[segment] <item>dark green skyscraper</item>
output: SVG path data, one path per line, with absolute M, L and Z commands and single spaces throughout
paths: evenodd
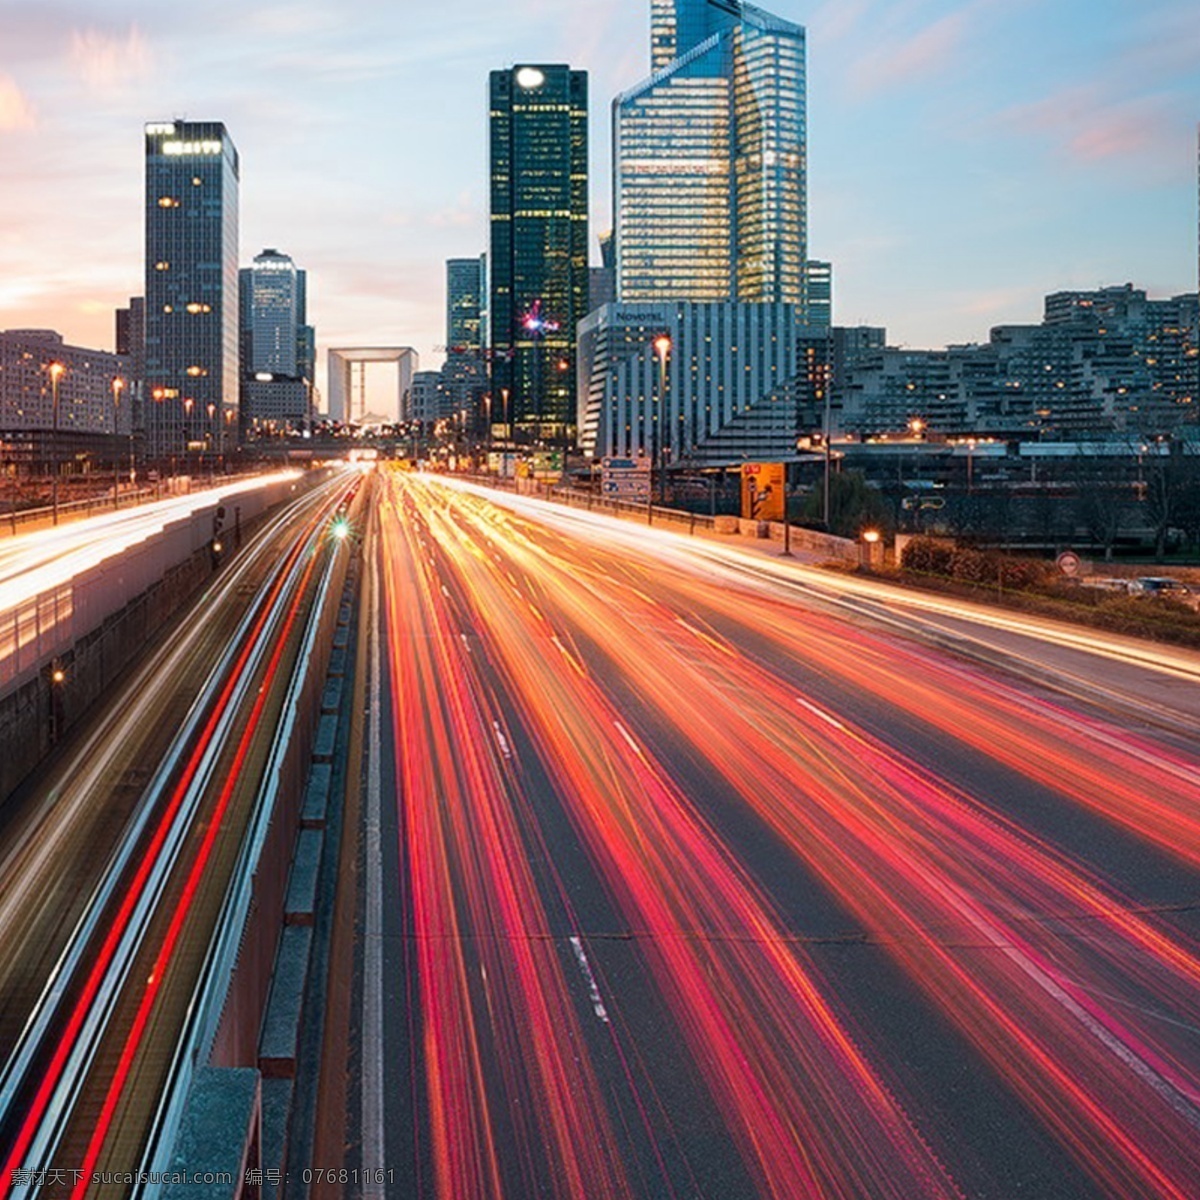
M 525 65 L 490 73 L 491 234 L 488 261 L 488 339 L 494 419 L 514 423 L 522 440 L 563 440 L 573 435 L 576 326 L 588 310 L 588 205 L 587 74 L 562 65 Z
M 145 418 L 148 452 L 154 457 L 197 449 L 211 455 L 231 450 L 236 442 L 239 382 L 238 211 L 239 159 L 223 123 L 176 121 L 145 126 Z

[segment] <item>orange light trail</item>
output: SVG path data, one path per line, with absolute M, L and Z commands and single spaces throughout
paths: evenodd
M 485 1155 L 493 1144 L 482 1039 L 496 1036 L 497 1013 L 471 1004 L 462 940 L 487 912 L 497 921 L 496 884 L 462 901 L 462 861 L 482 872 L 513 871 L 522 847 L 483 813 L 503 806 L 503 787 L 465 775 L 506 695 L 611 898 L 640 937 L 647 965 L 762 1196 L 905 1197 L 957 1194 L 944 1166 L 954 1143 L 917 1129 L 900 1087 L 748 870 L 654 749 L 665 735 L 731 791 L 905 973 L 1091 1177 L 1102 1197 L 1191 1197 L 1200 1171 L 1200 1081 L 1188 1031 L 1200 1022 L 1200 955 L 1191 939 L 1101 879 L 1076 857 L 1007 816 L 1003 795 L 970 793 L 819 698 L 826 683 L 853 690 L 958 743 L 1021 786 L 1079 805 L 1195 865 L 1200 814 L 1196 761 L 1181 752 L 1001 684 L 941 656 L 763 596 L 575 543 L 477 498 L 413 479 L 388 482 L 395 498 L 383 545 L 410 538 L 411 561 L 393 552 L 388 576 L 419 570 L 424 594 L 404 593 L 391 610 L 402 772 L 423 772 L 436 757 L 439 776 L 405 783 L 414 905 L 439 905 L 428 932 L 445 934 L 435 953 L 422 938 L 422 1001 L 426 1022 L 456 1022 L 455 1085 L 434 1107 L 434 1136 Z M 547 931 L 533 887 L 506 894 L 514 927 Z M 438 1195 L 500 1195 L 498 1173 L 484 1187 L 439 1167 Z M 617 1036 L 627 1036 L 618 996 L 605 996 Z M 447 841 L 438 806 L 454 817 L 457 840 Z M 442 786 L 452 767 L 460 786 L 451 804 Z M 468 628 L 479 651 L 469 655 L 457 633 Z M 503 686 L 480 678 L 483 656 Z M 433 653 L 420 680 L 413 661 Z M 533 809 L 510 799 L 527 822 Z

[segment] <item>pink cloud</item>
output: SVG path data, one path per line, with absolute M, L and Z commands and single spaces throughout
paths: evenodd
M 33 128 L 36 124 L 36 116 L 32 105 L 12 78 L 6 75 L 0 75 L 0 131 L 19 130 Z
M 969 22 L 965 11 L 946 15 L 905 40 L 879 46 L 854 64 L 850 73 L 852 86 L 859 95 L 869 95 L 914 82 L 942 69 L 958 57 L 967 33 Z
M 1174 106 L 1160 95 L 1114 98 L 1098 85 L 1083 85 L 1065 88 L 1034 103 L 1013 108 L 1001 114 L 1001 121 L 1017 132 L 1042 138 L 1061 148 L 1076 162 L 1090 163 L 1135 158 L 1176 156 Z
M 151 47 L 135 24 L 124 36 L 115 36 L 96 30 L 72 31 L 70 59 L 73 70 L 90 88 L 100 91 L 114 91 L 122 88 L 132 80 L 149 75 L 153 68 L 154 59 Z
M 870 8 L 870 0 L 827 0 L 808 21 L 807 26 L 812 43 L 822 45 L 829 45 L 859 33 L 865 16 Z

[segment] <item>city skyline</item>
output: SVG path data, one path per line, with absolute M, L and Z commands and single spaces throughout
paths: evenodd
M 608 104 L 647 75 L 649 0 L 579 3 L 564 11 L 541 0 L 516 0 L 500 9 L 465 0 L 398 18 L 376 3 L 216 6 L 168 12 L 143 0 L 46 6 L 0 2 L 0 146 L 10 167 L 0 207 L 0 327 L 49 326 L 77 345 L 112 346 L 113 309 L 141 290 L 142 125 L 177 115 L 226 123 L 243 159 L 241 264 L 265 245 L 286 245 L 311 271 L 313 320 L 322 346 L 382 341 L 414 345 L 430 367 L 444 338 L 444 262 L 483 251 L 487 234 L 487 76 L 499 62 L 567 61 L 591 74 L 592 242 L 611 224 Z M 1200 112 L 1200 40 L 1191 5 L 1168 0 L 1142 5 L 949 3 L 777 2 L 769 7 L 809 30 L 810 255 L 833 262 L 835 321 L 887 325 L 893 342 L 932 346 L 985 338 L 994 323 L 1037 320 L 1045 292 L 1128 282 L 1162 296 L 1196 289 L 1196 120 Z

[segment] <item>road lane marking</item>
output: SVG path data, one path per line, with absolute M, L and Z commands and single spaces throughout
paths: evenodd
M 829 714 L 811 703 L 802 697 L 796 696 L 795 698 L 797 703 L 810 712 L 836 729 L 841 732 L 848 732 L 847 727 L 841 723 Z
M 513 756 L 511 749 L 498 720 L 493 720 L 493 726 L 496 738 L 503 756 L 506 760 L 511 760 Z
M 573 936 L 569 939 L 589 989 L 589 994 L 596 1017 L 604 1023 L 609 1023 L 609 1017 L 600 993 L 597 982 L 582 944 L 581 937 Z
M 644 756 L 640 747 L 635 740 L 622 724 L 621 722 L 613 720 L 614 726 L 636 755 L 644 761 Z

